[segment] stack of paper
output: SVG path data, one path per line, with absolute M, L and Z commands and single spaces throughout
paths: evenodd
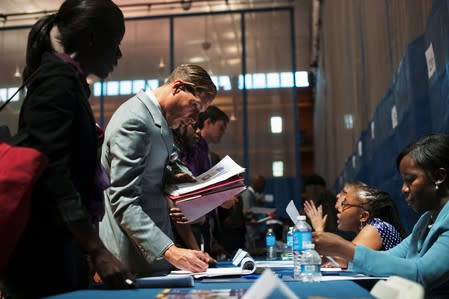
M 227 155 L 222 160 L 209 170 L 195 178 L 197 182 L 172 185 L 168 190 L 170 199 L 174 201 L 184 214 L 186 218 L 192 221 L 204 215 L 222 204 L 227 200 L 245 190 L 245 186 L 241 175 L 246 170 L 236 163 Z

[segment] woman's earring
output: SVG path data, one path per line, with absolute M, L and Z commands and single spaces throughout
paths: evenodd
M 435 183 L 435 190 L 438 191 L 439 189 L 439 187 L 437 183 Z

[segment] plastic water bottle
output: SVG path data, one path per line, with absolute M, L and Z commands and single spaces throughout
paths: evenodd
M 289 227 L 286 238 L 287 248 L 286 248 L 288 252 L 287 255 L 287 259 L 289 260 L 293 260 L 293 237 L 294 227 Z
M 272 260 L 272 259 L 276 259 L 276 250 L 275 252 L 276 241 L 275 236 L 273 232 L 272 228 L 269 228 L 266 235 L 266 243 L 267 255 L 267 259 Z
M 315 244 L 311 243 L 312 244 L 307 244 L 306 249 L 302 254 L 301 271 L 301 280 L 304 282 L 320 282 L 322 278 L 321 269 L 321 257 L 315 249 Z
M 294 278 L 298 280 L 302 279 L 301 275 L 301 271 L 302 255 L 308 245 L 308 244 L 312 244 L 312 234 L 310 225 L 306 221 L 306 217 L 303 215 L 299 215 L 293 231 L 293 250 L 294 272 Z

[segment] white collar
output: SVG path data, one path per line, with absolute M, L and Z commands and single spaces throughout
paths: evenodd
M 161 110 L 161 106 L 160 106 L 159 102 L 156 97 L 152 90 L 149 88 L 144 91 L 145 93 L 156 106 Z

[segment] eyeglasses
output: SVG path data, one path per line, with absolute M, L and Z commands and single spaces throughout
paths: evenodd
M 344 211 L 350 208 L 355 207 L 363 209 L 364 209 L 366 208 L 362 205 L 359 205 L 347 203 L 344 200 L 343 203 L 342 201 L 340 205 L 341 207 L 341 211 Z

